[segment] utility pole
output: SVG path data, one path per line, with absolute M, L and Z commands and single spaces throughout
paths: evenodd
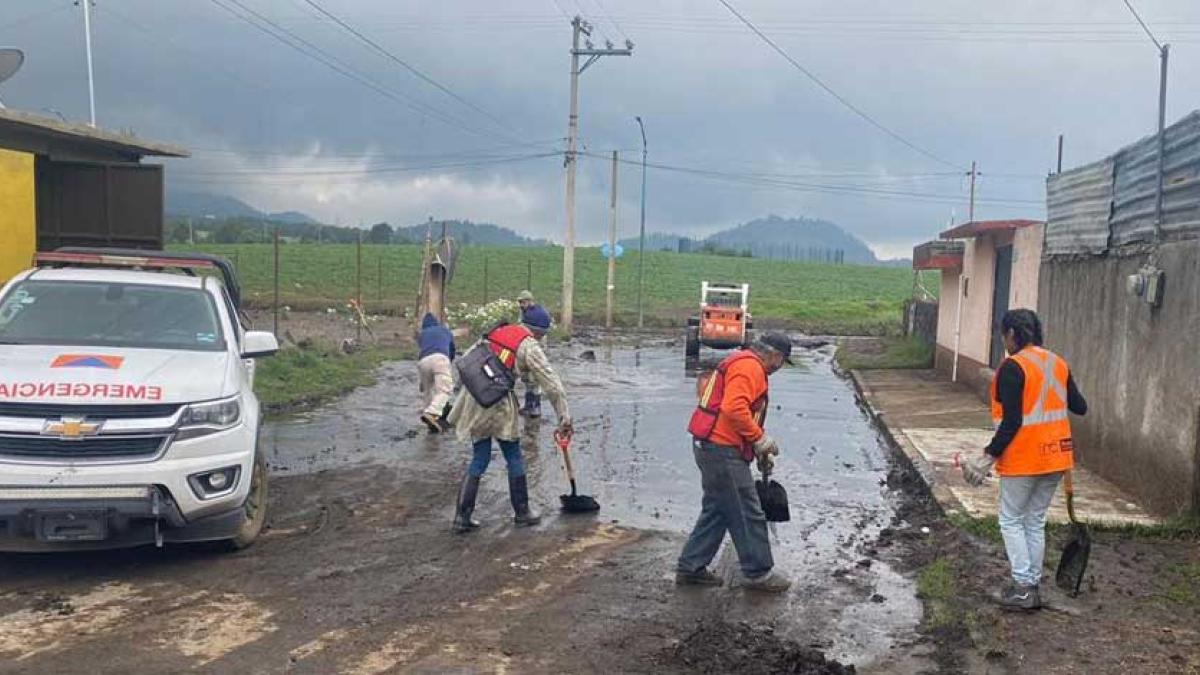
M 90 126 L 96 127 L 96 116 L 94 86 L 90 14 L 90 7 L 92 0 L 79 0 L 83 6 L 83 10 L 85 34 L 85 42 L 88 79 L 90 119 Z
M 193 221 L 191 216 L 188 217 L 189 239 L 189 244 L 194 246 L 195 242 L 194 233 Z
M 644 328 L 643 295 L 645 242 L 646 187 L 647 144 L 643 121 L 640 116 L 635 117 L 639 127 L 643 141 L 642 164 L 641 209 L 639 243 L 639 258 L 637 298 L 638 326 L 639 330 Z
M 1062 173 L 1063 145 L 1063 134 L 1059 134 L 1058 137 L 1057 160 L 1057 166 L 1056 173 Z
M 566 217 L 567 223 L 564 243 L 561 324 L 563 330 L 570 334 L 572 329 L 573 313 L 575 223 L 575 199 L 578 123 L 578 80 L 581 73 L 602 56 L 628 56 L 632 54 L 633 44 L 627 40 L 625 49 L 615 49 L 609 42 L 604 49 L 596 49 L 589 39 L 585 40 L 585 48 L 580 49 L 580 35 L 590 38 L 591 26 L 577 15 L 572 21 L 573 33 L 571 55 L 571 73 L 568 147 L 565 159 L 567 172 L 566 183 Z M 580 67 L 579 56 L 589 57 Z
M 613 150 L 612 155 L 612 169 L 610 211 L 610 219 L 606 293 L 606 328 L 611 330 L 613 326 L 613 305 L 615 285 L 615 269 L 616 247 L 618 170 L 618 151 Z
M 970 178 L 969 218 L 968 216 L 968 223 L 974 223 L 975 196 L 976 184 L 976 178 L 978 174 L 975 161 L 973 160 L 969 174 Z
M 1155 243 L 1160 242 L 1162 237 L 1165 163 L 1165 115 L 1168 62 L 1170 44 L 1163 44 L 1160 49 L 1160 83 L 1158 121 L 1158 161 L 1155 216 Z

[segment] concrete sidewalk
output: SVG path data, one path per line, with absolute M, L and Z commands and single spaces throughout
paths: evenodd
M 947 511 L 961 511 L 975 517 L 994 516 L 998 511 L 998 480 L 993 476 L 980 488 L 967 486 L 954 462 L 956 453 L 965 458 L 981 452 L 993 435 L 990 410 L 976 395 L 964 386 L 939 379 L 933 370 L 865 370 L 850 372 L 856 388 L 872 416 L 913 463 L 930 486 L 935 497 Z M 1147 512 L 1128 495 L 1112 484 L 1078 466 L 1074 471 L 1076 517 L 1086 522 L 1110 524 L 1154 524 L 1161 521 Z M 1065 499 L 1061 488 L 1050 507 L 1049 519 L 1053 522 L 1068 522 Z

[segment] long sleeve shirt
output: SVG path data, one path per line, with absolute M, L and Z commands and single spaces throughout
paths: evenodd
M 1011 359 L 1006 359 L 997 371 L 996 397 L 1002 407 L 1002 420 L 991 441 L 985 448 L 985 452 L 998 458 L 1011 443 L 1022 425 L 1024 415 L 1023 404 L 1023 392 L 1025 384 L 1025 375 L 1020 365 Z M 1072 376 L 1068 372 L 1067 387 L 1067 407 L 1070 412 L 1079 415 L 1085 415 L 1087 411 L 1087 402 L 1077 388 Z
M 455 426 L 457 436 L 461 441 L 470 442 L 489 437 L 507 440 L 517 440 L 520 434 L 519 421 L 519 407 L 515 390 L 489 408 L 482 407 L 463 386 L 454 403 L 448 421 Z M 538 384 L 554 409 L 560 421 L 569 414 L 565 390 L 559 377 L 554 371 L 544 350 L 536 339 L 525 339 L 519 345 L 516 356 L 515 373 L 518 377 L 528 377 Z
M 767 376 L 762 364 L 757 358 L 745 358 L 734 362 L 728 369 L 725 376 L 725 387 L 716 424 L 710 439 L 713 443 L 740 448 L 758 441 L 763 436 L 764 431 L 754 418 L 751 405 L 768 393 Z

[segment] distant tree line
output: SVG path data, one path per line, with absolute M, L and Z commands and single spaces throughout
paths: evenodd
M 737 248 L 720 244 L 711 240 L 700 240 L 680 238 L 677 251 L 681 253 L 698 253 L 711 255 L 793 261 L 816 262 L 831 264 L 845 264 L 845 250 L 838 248 L 827 248 L 786 243 L 766 243 Z
M 380 245 L 413 243 L 411 239 L 386 222 L 377 223 L 366 229 L 308 223 L 287 223 L 254 218 L 236 217 L 212 219 L 200 218 L 172 217 L 165 223 L 165 238 L 168 243 L 183 243 L 200 242 L 226 244 L 249 243 L 268 243 L 273 240 L 275 229 L 279 229 L 281 240 L 305 244 L 332 243 L 355 243 L 360 235 L 364 244 Z

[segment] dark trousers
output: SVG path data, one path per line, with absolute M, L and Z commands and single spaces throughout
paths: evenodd
M 685 573 L 694 573 L 708 566 L 717 553 L 727 531 L 732 539 L 744 575 L 749 578 L 761 577 L 771 571 L 773 564 L 766 519 L 760 505 L 749 463 L 742 458 L 736 448 L 717 445 L 704 441 L 694 441 L 694 456 L 701 473 L 703 492 L 701 513 L 678 560 L 677 571 Z

